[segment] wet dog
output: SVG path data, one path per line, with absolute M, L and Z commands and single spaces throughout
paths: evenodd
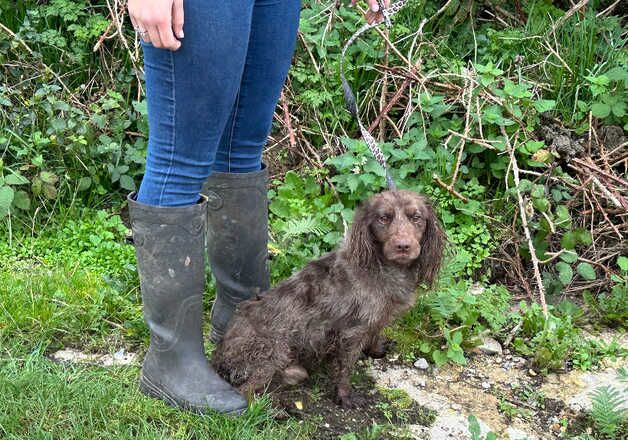
M 350 381 L 352 370 L 362 351 L 377 353 L 382 349 L 380 331 L 415 304 L 417 288 L 422 284 L 430 286 L 435 279 L 441 263 L 445 239 L 443 231 L 428 200 L 412 191 L 397 190 L 382 192 L 371 197 L 357 209 L 351 229 L 338 249 L 307 265 L 298 273 L 257 297 L 240 303 L 222 341 L 214 354 L 214 365 L 219 373 L 246 394 L 262 391 L 274 378 L 289 384 L 295 384 L 309 377 L 306 368 L 321 362 L 326 362 L 336 389 L 336 401 L 344 407 L 355 407 Z

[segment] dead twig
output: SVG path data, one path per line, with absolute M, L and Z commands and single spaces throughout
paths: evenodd
M 549 36 L 555 33 L 557 29 L 561 27 L 567 20 L 577 12 L 588 4 L 590 0 L 581 0 L 575 5 L 566 12 L 563 16 L 558 19 L 550 29 L 546 35 Z
M 405 78 L 403 82 L 399 88 L 378 115 L 368 128 L 368 131 L 371 132 L 378 126 L 384 117 L 386 117 L 392 108 L 399 100 L 402 96 L 411 81 L 410 78 Z
M 283 119 L 286 129 L 288 133 L 290 145 L 292 148 L 296 148 L 297 144 L 295 135 L 294 131 L 292 127 L 290 115 L 287 103 L 283 89 L 280 96 L 280 101 L 282 106 L 283 114 Z
M 519 169 L 515 154 L 515 147 L 511 144 L 510 139 L 504 127 L 500 126 L 501 132 L 504 137 L 509 152 L 516 192 L 519 205 L 519 210 L 523 228 L 528 245 L 538 289 L 539 298 L 544 316 L 547 320 L 548 314 L 548 310 L 545 297 L 545 292 L 539 266 L 539 262 L 530 233 L 523 197 L 519 189 L 520 182 L 519 175 Z
M 456 190 L 452 188 L 444 182 L 436 175 L 434 173 L 433 177 L 437 184 L 446 190 L 455 197 L 465 202 L 469 202 L 469 199 L 456 191 Z

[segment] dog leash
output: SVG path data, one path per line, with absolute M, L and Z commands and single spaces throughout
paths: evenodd
M 361 135 L 376 161 L 382 166 L 385 171 L 386 181 L 388 189 L 392 190 L 397 189 L 391 175 L 384 156 L 375 139 L 369 132 L 363 124 L 359 116 L 359 111 L 356 98 L 346 79 L 345 74 L 344 64 L 346 52 L 349 46 L 353 44 L 361 34 L 380 25 L 383 22 L 388 29 L 392 26 L 391 18 L 403 8 L 408 2 L 408 0 L 399 0 L 387 8 L 383 4 L 382 0 L 376 0 L 379 6 L 383 16 L 383 21 L 371 24 L 366 23 L 362 26 L 348 39 L 341 52 L 340 69 L 340 73 L 346 108 L 356 120 L 360 129 Z

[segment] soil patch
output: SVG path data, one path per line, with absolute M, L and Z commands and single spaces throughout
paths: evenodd
M 271 394 L 273 405 L 285 417 L 290 417 L 309 422 L 315 429 L 311 438 L 322 439 L 336 439 L 348 433 L 371 433 L 376 439 L 399 439 L 413 437 L 404 434 L 404 428 L 410 425 L 418 425 L 429 426 L 435 419 L 436 413 L 412 400 L 405 392 L 387 390 L 378 388 L 374 381 L 365 375 L 362 366 L 355 376 L 354 391 L 359 401 L 358 409 L 344 409 L 333 401 L 333 388 L 326 377 L 318 376 L 299 386 L 275 389 Z

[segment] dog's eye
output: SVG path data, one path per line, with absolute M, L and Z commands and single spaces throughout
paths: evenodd
M 418 223 L 420 222 L 422 217 L 421 216 L 419 213 L 415 213 L 410 217 L 410 221 L 413 223 Z
M 386 214 L 379 216 L 378 221 L 382 224 L 387 224 L 391 222 L 392 218 L 390 215 Z

